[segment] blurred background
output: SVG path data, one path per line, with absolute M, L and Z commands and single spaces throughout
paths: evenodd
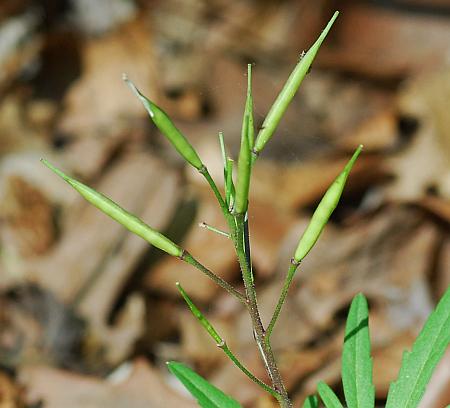
M 256 126 L 260 124 L 302 51 L 310 46 L 337 8 L 341 13 L 278 130 L 256 164 L 251 185 L 250 221 L 252 250 L 260 306 L 266 323 L 270 317 L 296 243 L 319 199 L 360 142 L 366 147 L 351 175 L 342 200 L 320 240 L 300 268 L 272 340 L 277 358 L 295 407 L 324 379 L 341 396 L 340 359 L 346 314 L 352 297 L 361 290 L 369 299 L 377 406 L 384 406 L 389 383 L 396 377 L 403 349 L 409 348 L 428 315 L 450 283 L 450 0 L 313 0 L 164 0 L 0 0 L 0 407 L 194 407 L 175 379 L 170 377 L 164 363 L 173 359 L 187 363 L 246 407 L 265 408 L 276 406 L 220 353 L 186 308 L 174 285 L 179 280 L 234 350 L 260 378 L 267 378 L 253 342 L 248 316 L 238 303 L 192 268 L 153 249 L 93 208 L 39 162 L 40 156 L 106 194 L 185 247 L 205 265 L 240 288 L 240 274 L 230 241 L 198 227 L 199 221 L 225 228 L 211 193 L 197 174 L 186 166 L 151 123 L 142 106 L 120 78 L 124 72 L 150 97 L 166 110 L 191 141 L 219 184 L 223 184 L 217 132 L 223 130 L 230 153 L 237 157 L 246 85 L 246 63 L 253 63 Z M 448 351 L 434 376 L 421 407 L 441 408 L 450 403 L 450 355 Z

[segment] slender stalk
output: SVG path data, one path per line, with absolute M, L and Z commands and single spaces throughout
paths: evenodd
M 210 186 L 213 192 L 216 197 L 222 211 L 226 219 L 229 219 L 229 214 L 227 206 L 216 184 L 212 178 L 207 168 L 203 165 L 198 171 L 202 174 Z
M 184 250 L 182 255 L 181 255 L 180 259 L 193 266 L 199 270 L 207 276 L 217 284 L 239 300 L 244 306 L 249 307 L 245 296 L 231 285 L 220 277 L 208 269 L 195 259 L 188 251 Z
M 202 223 L 199 223 L 199 227 L 204 228 L 210 231 L 226 237 L 226 238 L 230 238 L 230 234 L 226 232 L 212 226 L 204 222 L 200 222 Z
M 249 313 L 252 321 L 254 337 L 261 355 L 266 369 L 275 390 L 280 394 L 280 398 L 277 398 L 282 408 L 291 408 L 292 404 L 290 401 L 278 368 L 269 342 L 265 342 L 265 331 L 261 319 L 258 307 L 256 293 L 250 265 L 245 252 L 245 236 L 244 232 L 245 214 L 234 214 L 234 224 L 230 226 L 237 255 L 241 270 L 245 288 Z
M 295 260 L 291 260 L 291 264 L 286 277 L 282 290 L 280 297 L 274 311 L 273 315 L 269 324 L 266 330 L 265 339 L 266 344 L 270 344 L 270 339 L 273 329 L 280 314 L 283 305 L 286 299 L 291 282 L 299 264 Z
M 218 347 L 224 351 L 224 352 L 232 361 L 245 375 L 262 388 L 273 396 L 278 400 L 281 398 L 281 394 L 265 383 L 252 374 L 238 359 L 231 351 L 228 347 L 225 341 L 222 341 L 222 343 L 217 344 Z

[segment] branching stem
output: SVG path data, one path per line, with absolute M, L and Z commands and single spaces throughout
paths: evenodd
M 234 223 L 230 225 L 230 228 L 235 246 L 236 252 L 241 269 L 244 284 L 246 293 L 246 297 L 249 312 L 252 322 L 255 340 L 264 362 L 265 367 L 275 389 L 280 395 L 278 400 L 282 408 L 287 408 L 293 407 L 290 401 L 275 360 L 275 358 L 269 342 L 265 342 L 265 331 L 261 319 L 258 307 L 255 287 L 252 274 L 250 262 L 245 251 L 245 214 L 234 214 Z
M 266 384 L 251 373 L 239 360 L 231 351 L 228 347 L 225 341 L 216 345 L 221 349 L 224 351 L 224 352 L 237 367 L 248 377 L 254 382 L 262 388 L 273 396 L 278 400 L 282 397 L 278 392 L 268 385 Z
M 208 269 L 194 258 L 188 251 L 183 251 L 181 258 L 182 260 L 198 269 L 212 280 L 217 284 L 239 300 L 244 306 L 248 307 L 248 304 L 246 298 L 242 293 L 237 290 L 230 284 L 214 273 Z

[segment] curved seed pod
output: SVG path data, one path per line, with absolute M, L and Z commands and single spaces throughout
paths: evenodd
M 135 234 L 139 236 L 154 246 L 173 256 L 182 257 L 183 250 L 162 234 L 154 230 L 140 219 L 122 208 L 117 204 L 107 197 L 82 183 L 68 176 L 44 159 L 40 160 L 51 170 L 63 179 L 82 195 L 85 199 L 103 212 Z
M 241 137 L 241 143 L 238 164 L 238 176 L 236 186 L 235 209 L 235 213 L 242 214 L 246 212 L 248 207 L 248 197 L 250 181 L 251 165 L 251 153 L 254 137 L 253 112 L 253 105 L 251 84 L 252 78 L 251 64 L 248 64 L 248 78 L 247 97 L 246 101 L 242 128 Z
M 173 123 L 165 112 L 142 94 L 128 77 L 124 73 L 123 78 L 130 88 L 140 100 L 149 114 L 152 120 L 158 128 L 171 143 L 184 159 L 194 167 L 198 169 L 202 168 L 203 164 L 197 153 L 185 137 Z
M 329 188 L 318 205 L 313 215 L 309 224 L 301 237 L 297 248 L 294 255 L 294 260 L 298 263 L 308 254 L 318 239 L 322 231 L 338 203 L 342 194 L 346 181 L 351 170 L 362 149 L 362 144 L 357 149 L 348 163 Z
M 308 72 L 321 45 L 331 28 L 339 13 L 337 10 L 319 37 L 307 52 L 302 57 L 292 72 L 271 108 L 264 121 L 261 129 L 257 137 L 253 151 L 257 154 L 262 151 L 265 145 L 272 136 L 281 119 L 303 80 Z

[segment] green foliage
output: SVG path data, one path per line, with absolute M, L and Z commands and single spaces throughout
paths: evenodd
M 387 401 L 386 408 L 413 408 L 417 407 L 425 391 L 425 388 L 437 364 L 443 355 L 450 342 L 450 287 L 449 287 L 435 309 L 430 315 L 414 344 L 411 352 L 405 352 L 403 358 L 402 363 L 397 380 L 391 384 Z
M 175 362 L 169 362 L 167 365 L 170 372 L 178 378 L 197 401 L 202 408 L 241 408 L 241 405 L 231 397 L 227 395 L 189 368 L 181 363 Z
M 141 237 L 154 246 L 173 256 L 180 257 L 183 253 L 182 249 L 166 237 L 146 224 L 140 219 L 122 208 L 112 200 L 102 194 L 78 181 L 68 176 L 44 159 L 40 159 L 46 166 L 63 179 L 77 191 L 89 202 L 116 221 L 135 234 Z
M 313 395 L 308 397 L 307 397 L 303 405 L 303 408 L 317 408 L 319 407 L 318 403 L 318 399 L 317 396 Z
M 358 294 L 354 298 L 351 305 L 346 324 L 345 337 L 342 358 L 342 380 L 347 404 L 348 408 L 374 408 L 375 395 L 374 386 L 372 380 L 372 359 L 370 353 L 370 344 L 368 320 L 368 308 L 367 301 L 362 294 Z
M 343 408 L 342 404 L 341 403 L 338 398 L 330 387 L 325 383 L 321 381 L 321 382 L 318 383 L 317 389 L 321 399 L 327 408 Z
M 386 408 L 416 408 L 424 394 L 427 385 L 437 364 L 442 357 L 450 342 L 450 287 L 449 287 L 435 309 L 430 315 L 414 344 L 411 352 L 405 352 L 399 374 L 398 379 L 392 383 L 388 395 Z M 367 302 L 363 294 L 357 294 L 352 302 L 347 320 L 342 361 L 342 378 L 345 396 L 348 408 L 374 408 L 374 386 L 372 380 L 372 359 L 370 355 L 370 344 L 368 322 L 368 311 Z M 343 407 L 337 397 L 325 383 L 321 382 L 318 385 L 318 391 L 320 396 L 327 408 L 338 408 Z

